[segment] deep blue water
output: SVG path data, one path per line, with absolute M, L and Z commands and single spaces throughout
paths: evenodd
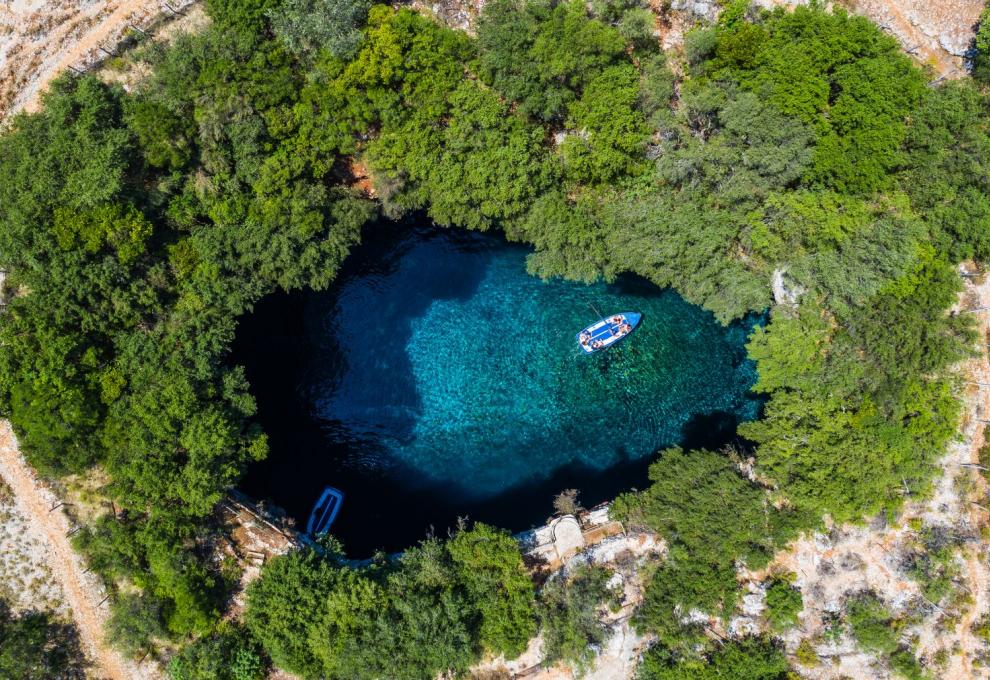
M 526 247 L 507 243 L 502 237 L 405 223 L 371 225 L 329 291 L 273 295 L 241 322 L 233 359 L 246 366 L 271 445 L 269 460 L 252 468 L 243 483 L 244 491 L 280 504 L 301 523 L 324 484 L 340 487 L 347 497 L 334 530 L 353 556 L 365 556 L 375 549 L 398 550 L 423 537 L 431 527 L 441 534 L 463 515 L 518 530 L 540 523 L 552 512 L 552 497 L 563 488 L 576 487 L 587 506 L 646 483 L 646 466 L 656 449 L 675 444 L 719 446 L 732 438 L 737 421 L 757 417 L 761 402 L 748 392 L 756 373 L 742 346 L 755 320 L 722 328 L 709 313 L 634 276 L 606 285 L 541 280 L 525 273 Z M 597 318 L 591 304 L 606 314 L 627 310 L 645 313 L 641 327 L 617 346 L 591 357 L 579 353 L 574 333 Z

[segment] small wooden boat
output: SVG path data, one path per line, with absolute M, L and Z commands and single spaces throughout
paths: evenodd
M 344 499 L 344 493 L 334 487 L 326 486 L 313 508 L 306 525 L 306 533 L 314 537 L 326 533 L 336 518 Z
M 622 312 L 604 317 L 595 323 L 585 328 L 575 336 L 581 350 L 586 354 L 592 354 L 614 345 L 632 333 L 642 320 L 642 314 L 638 312 Z

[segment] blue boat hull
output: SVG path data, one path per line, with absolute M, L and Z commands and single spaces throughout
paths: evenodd
M 607 316 L 576 334 L 576 340 L 581 351 L 586 354 L 592 354 L 609 348 L 630 335 L 640 324 L 643 315 L 638 312 L 621 312 Z M 628 332 L 621 333 L 619 329 L 624 323 L 632 327 Z M 586 333 L 588 337 L 587 343 L 582 343 L 582 337 Z M 616 317 L 622 318 L 619 324 L 615 322 Z
M 326 533 L 337 517 L 344 499 L 344 493 L 334 487 L 326 486 L 313 508 L 307 523 L 306 533 L 313 537 Z

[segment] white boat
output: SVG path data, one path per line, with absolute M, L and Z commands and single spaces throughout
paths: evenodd
M 620 312 L 603 318 L 579 332 L 576 337 L 579 346 L 585 354 L 591 354 L 608 348 L 629 335 L 639 324 L 642 318 L 642 314 L 638 312 Z
M 306 533 L 314 537 L 326 533 L 337 517 L 344 498 L 344 493 L 334 487 L 326 486 L 313 508 L 306 525 Z

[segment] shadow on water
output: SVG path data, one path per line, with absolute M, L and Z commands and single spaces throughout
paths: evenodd
M 461 301 L 471 299 L 484 275 L 486 264 L 485 251 L 475 239 L 466 239 L 456 232 L 445 234 L 422 228 L 414 221 L 378 224 L 346 261 L 330 291 L 303 293 L 304 334 L 308 341 L 302 356 L 314 358 L 302 370 L 299 389 L 316 415 L 325 421 L 328 437 L 355 443 L 364 441 L 368 455 L 383 434 L 401 441 L 408 440 L 423 406 L 407 350 L 412 334 L 412 322 L 439 300 Z M 452 246 L 464 256 L 460 257 L 423 257 L 422 252 Z M 387 379 L 387 402 L 382 402 L 381 384 L 369 390 L 366 381 Z M 419 252 L 414 267 L 399 268 L 413 247 Z M 374 352 L 362 353 L 346 352 L 347 345 L 373 345 Z M 384 294 L 392 302 L 387 306 L 378 305 Z M 398 294 L 382 289 L 399 288 Z
M 542 283 L 526 275 L 523 260 L 528 250 L 495 236 L 432 228 L 410 221 L 372 225 L 365 230 L 366 244 L 354 249 L 329 291 L 281 293 L 269 296 L 241 320 L 231 359 L 245 368 L 258 404 L 258 419 L 269 436 L 270 458 L 251 467 L 241 485 L 253 497 L 270 499 L 303 525 L 313 501 L 327 483 L 342 489 L 348 497 L 333 530 L 354 557 L 402 549 L 432 532 L 442 536 L 462 516 L 519 531 L 543 522 L 552 512 L 552 498 L 564 488 L 580 488 L 582 503 L 589 507 L 646 484 L 651 451 L 671 445 L 717 449 L 734 439 L 737 422 L 757 416 L 758 401 L 747 392 L 755 374 L 742 346 L 756 319 L 723 330 L 699 309 L 637 277 L 623 276 L 611 284 Z M 615 309 L 645 309 L 651 323 L 602 357 L 580 357 L 574 348 L 573 332 L 592 315 L 585 300 Z M 505 326 L 518 321 L 522 338 L 506 350 Z

